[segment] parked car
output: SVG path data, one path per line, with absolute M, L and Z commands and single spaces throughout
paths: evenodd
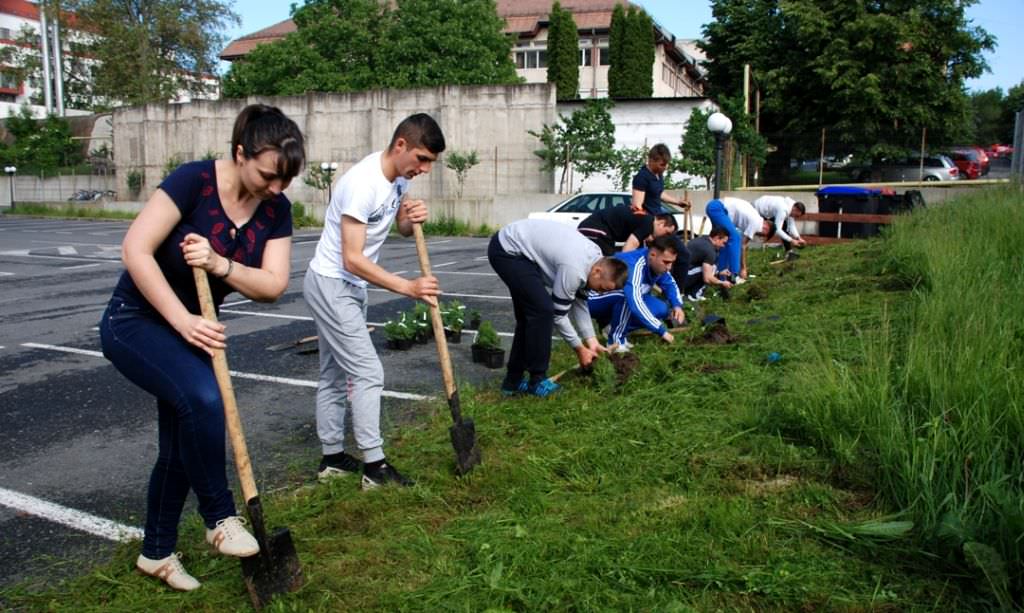
M 1003 144 L 993 144 L 985 151 L 989 156 L 995 158 L 1008 157 L 1012 156 L 1014 150 L 1012 146 Z
M 957 153 L 966 154 L 980 164 L 980 172 L 981 176 L 988 175 L 991 163 L 988 155 L 982 147 L 975 145 L 968 146 L 957 146 L 952 148 L 952 153 Z M 967 179 L 972 177 L 963 177 Z
M 626 192 L 592 192 L 576 194 L 565 200 L 542 212 L 532 212 L 527 217 L 531 219 L 548 219 L 576 227 L 584 218 L 597 211 L 617 206 L 631 206 L 632 193 Z M 685 215 L 678 207 L 662 202 L 663 207 L 673 215 L 680 230 L 684 228 L 684 219 Z
M 950 158 L 944 155 L 932 155 L 924 158 L 922 170 L 920 158 L 907 158 L 895 160 L 881 160 L 862 170 L 857 174 L 857 179 L 862 182 L 869 181 L 873 182 L 926 181 L 951 181 L 961 179 L 959 170 Z
M 977 179 L 983 175 L 982 169 L 982 165 L 976 153 L 970 150 L 963 150 L 959 151 L 952 151 L 947 154 L 954 163 L 960 172 L 960 176 L 964 179 Z

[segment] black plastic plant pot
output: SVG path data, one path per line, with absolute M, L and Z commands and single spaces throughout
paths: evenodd
M 456 331 L 445 328 L 447 329 L 444 330 L 446 339 L 449 343 L 453 344 L 457 344 L 461 343 L 462 337 L 462 331 L 460 330 Z
M 487 348 L 479 345 L 473 344 L 471 346 L 471 350 L 472 362 L 477 363 L 483 363 L 485 354 Z
M 428 329 L 427 329 L 418 333 L 415 338 L 415 342 L 421 344 L 426 344 L 429 340 L 433 333 Z
M 386 344 L 387 348 L 394 350 L 407 350 L 411 348 L 413 344 L 413 339 L 387 339 Z
M 496 348 L 484 348 L 483 358 L 482 362 L 487 368 L 496 369 L 503 367 L 505 359 L 505 349 Z

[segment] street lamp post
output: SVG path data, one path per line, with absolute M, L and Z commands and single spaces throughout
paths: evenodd
M 338 169 L 338 162 L 322 162 L 320 165 L 321 171 L 326 175 L 328 184 L 328 205 L 332 199 L 333 175 Z
M 715 159 L 715 164 L 714 199 L 719 199 L 721 191 L 721 178 L 723 174 L 723 153 L 725 137 L 731 132 L 732 126 L 731 120 L 726 116 L 719 112 L 715 112 L 708 119 L 707 124 L 708 130 L 715 135 L 716 142 Z
M 9 179 L 10 201 L 10 208 L 12 211 L 15 209 L 14 192 L 14 178 L 17 170 L 16 166 L 10 165 L 4 167 L 4 171 L 7 175 Z

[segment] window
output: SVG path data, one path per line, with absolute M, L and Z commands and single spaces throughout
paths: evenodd
M 8 28 L 0 27 L 0 39 L 9 40 L 13 40 L 12 31 Z
M 528 69 L 547 68 L 546 49 L 522 49 L 516 51 L 515 56 L 516 69 Z
M 0 72 L 0 88 L 5 89 L 19 89 L 20 84 L 16 76 L 10 73 L 4 72 Z
M 610 65 L 610 56 L 608 47 L 599 47 L 599 65 L 604 66 Z
M 590 48 L 585 48 L 578 50 L 580 51 L 580 55 L 579 66 L 592 66 L 593 62 L 592 57 L 592 53 Z

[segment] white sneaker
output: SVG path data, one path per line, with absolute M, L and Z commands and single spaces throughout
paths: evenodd
M 185 570 L 180 561 L 180 553 L 173 553 L 165 558 L 157 560 L 152 560 L 140 554 L 137 559 L 136 564 L 137 569 L 144 574 L 158 578 L 166 582 L 171 588 L 182 591 L 193 591 L 202 585 Z
M 248 557 L 259 553 L 259 546 L 256 540 L 245 528 L 246 519 L 239 516 L 230 516 L 217 522 L 215 529 L 206 529 L 206 541 L 217 549 L 221 554 L 239 557 Z
M 743 284 L 747 282 L 747 279 L 742 278 L 737 276 L 733 282 L 735 285 L 739 285 Z
M 628 353 L 633 347 L 633 345 L 627 341 L 621 343 L 616 345 L 612 350 L 613 353 L 619 354 L 624 353 Z

